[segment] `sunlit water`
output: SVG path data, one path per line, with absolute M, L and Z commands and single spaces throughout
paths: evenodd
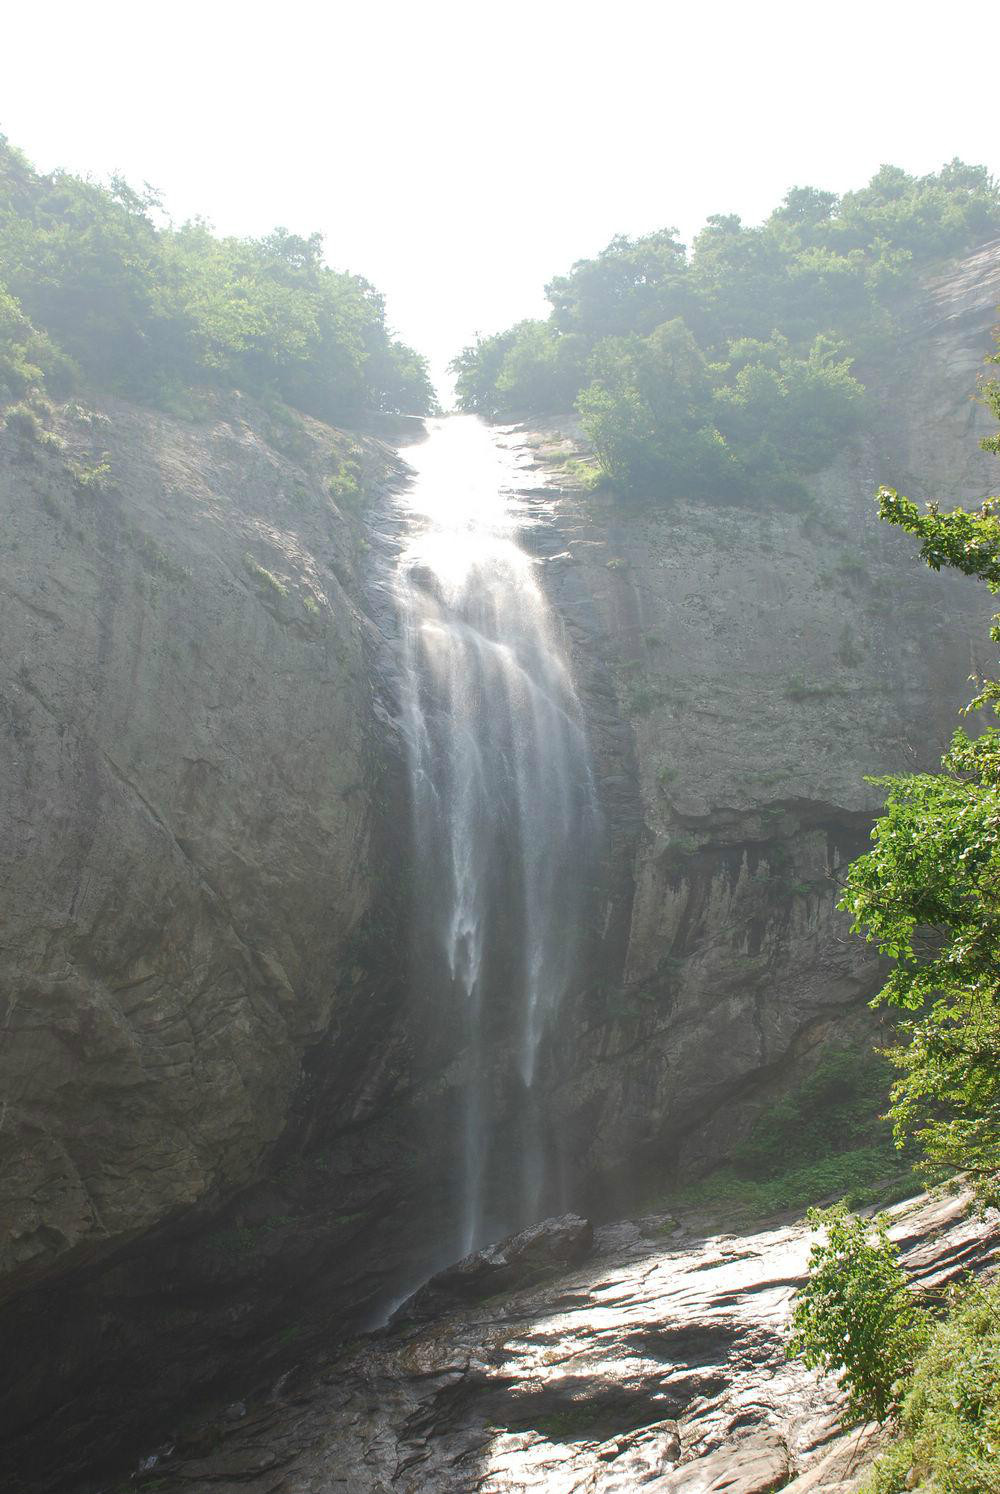
M 475 417 L 454 416 L 430 423 L 429 439 L 404 452 L 417 477 L 402 500 L 407 533 L 395 580 L 403 634 L 403 725 L 409 757 L 415 860 L 414 918 L 432 984 L 444 985 L 447 999 L 435 1003 L 435 1019 L 460 1023 L 462 1043 L 462 1175 L 456 1193 L 455 1243 L 463 1252 L 477 1247 L 487 1237 L 535 1218 L 554 1202 L 545 1103 L 546 1071 L 553 1071 L 553 1028 L 562 1000 L 579 971 L 581 941 L 598 829 L 598 809 L 585 730 L 563 638 L 538 582 L 538 564 L 517 539 L 539 517 L 516 495 L 516 460 Z

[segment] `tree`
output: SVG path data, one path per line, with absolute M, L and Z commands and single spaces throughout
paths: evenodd
M 873 850 L 851 865 L 841 906 L 852 914 L 854 926 L 895 963 L 878 999 L 905 1012 L 897 1030 L 901 1041 L 888 1052 L 902 1075 L 893 1086 L 891 1112 L 898 1141 L 914 1134 L 923 1149 L 927 1164 L 952 1166 L 972 1174 L 985 1201 L 996 1201 L 1000 1156 L 1000 735 L 994 728 L 974 740 L 957 731 L 940 774 L 898 776 L 877 781 L 889 789 L 885 810 L 873 829 Z
M 703 354 L 682 319 L 676 318 L 656 328 L 648 338 L 608 338 L 598 344 L 592 360 L 593 382 L 579 395 L 577 405 L 583 425 L 605 470 L 626 492 L 658 497 L 722 496 L 733 489 L 735 469 L 732 457 L 712 419 L 712 384 Z
M 545 289 L 553 308 L 553 323 L 560 332 L 585 332 L 591 340 L 637 333 L 645 336 L 665 320 L 686 313 L 692 301 L 685 248 L 677 239 L 675 229 L 665 229 L 638 239 L 617 235 L 595 259 L 578 261 L 567 276 L 556 277 Z
M 487 336 L 478 336 L 475 343 L 464 348 L 448 365 L 449 370 L 455 377 L 456 394 L 461 409 L 491 417 L 498 413 L 500 398 L 497 389 L 497 382 L 501 372 L 506 354 L 514 339 L 515 328 L 506 332 Z
M 846 1393 L 852 1414 L 860 1419 L 884 1422 L 894 1410 L 911 1374 L 917 1351 L 926 1338 L 929 1316 L 912 1295 L 883 1221 L 864 1221 L 840 1205 L 824 1210 L 810 1210 L 808 1217 L 814 1228 L 823 1230 L 826 1238 L 811 1246 L 808 1279 L 796 1296 L 788 1351 L 812 1368 L 839 1373 L 837 1384 Z
M 43 389 L 58 396 L 69 393 L 77 375 L 69 359 L 59 351 L 45 334 L 37 332 L 24 314 L 16 300 L 0 286 L 0 406 L 10 401 L 21 399 L 30 392 Z
M 499 412 L 507 415 L 527 412 L 554 413 L 571 409 L 582 379 L 588 351 L 584 340 L 578 334 L 558 335 L 551 322 L 527 320 L 512 328 L 495 386 Z

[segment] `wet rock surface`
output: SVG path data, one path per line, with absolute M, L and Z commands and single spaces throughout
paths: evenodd
M 698 1237 L 661 1215 L 597 1229 L 588 1262 L 534 1287 L 454 1310 L 426 1323 L 400 1323 L 342 1353 L 302 1363 L 280 1381 L 186 1430 L 188 1444 L 160 1457 L 154 1466 L 161 1494 L 215 1490 L 224 1494 L 311 1494 L 340 1488 L 352 1494 L 503 1493 L 536 1489 L 551 1494 L 617 1494 L 644 1488 L 681 1494 L 764 1494 L 773 1489 L 847 1491 L 879 1443 L 874 1429 L 842 1430 L 843 1403 L 833 1383 L 786 1359 L 784 1345 L 791 1300 L 804 1275 L 811 1235 L 802 1220 L 748 1234 Z M 945 1195 L 897 1207 L 891 1230 L 918 1285 L 938 1287 L 968 1268 L 980 1270 L 1000 1262 L 1000 1221 L 970 1218 L 964 1198 Z

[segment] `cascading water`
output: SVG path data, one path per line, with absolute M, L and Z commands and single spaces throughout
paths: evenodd
M 402 716 L 408 752 L 414 833 L 414 921 L 421 985 L 434 993 L 434 1019 L 455 1023 L 461 1142 L 449 1243 L 452 1254 L 468 1251 L 558 1204 L 558 1167 L 546 1122 L 545 1091 L 559 1073 L 552 1021 L 579 971 L 594 876 L 599 813 L 582 714 L 559 629 L 536 578 L 538 563 L 519 545 L 517 536 L 540 518 L 516 493 L 517 461 L 475 417 L 454 416 L 430 423 L 428 439 L 404 453 L 417 474 L 402 502 L 407 530 L 395 580 L 403 640 Z

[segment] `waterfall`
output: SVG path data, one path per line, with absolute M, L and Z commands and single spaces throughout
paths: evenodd
M 459 1066 L 461 1153 L 456 1167 L 453 1248 L 462 1254 L 558 1204 L 545 1089 L 559 1074 L 553 1026 L 562 1001 L 579 973 L 595 870 L 599 814 L 585 728 L 561 632 L 537 579 L 539 563 L 517 542 L 529 525 L 543 521 L 517 494 L 517 461 L 476 417 L 453 416 L 430 422 L 428 438 L 404 453 L 417 475 L 401 501 L 405 532 L 394 585 L 402 624 L 402 722 L 408 753 L 413 824 L 413 916 L 424 989 L 436 993 L 427 1020 L 454 1022 Z

